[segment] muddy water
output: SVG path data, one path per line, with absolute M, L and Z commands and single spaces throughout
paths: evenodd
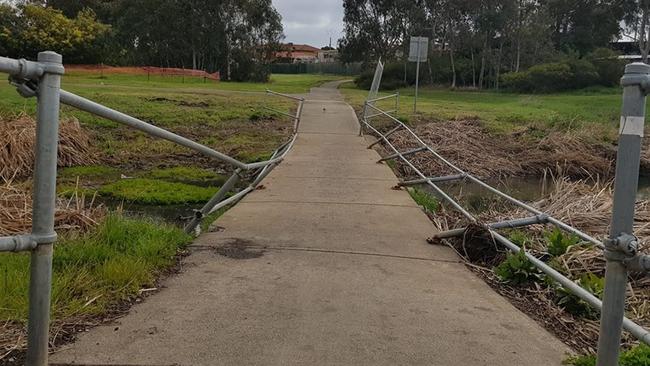
M 486 182 L 492 186 L 513 197 L 525 202 L 534 202 L 546 196 L 554 187 L 551 179 L 533 178 L 507 178 L 499 180 L 489 180 Z M 482 212 L 491 204 L 492 204 L 497 196 L 476 184 L 467 183 L 463 184 L 456 182 L 437 183 L 437 185 L 452 197 L 460 201 L 464 206 L 469 208 L 473 212 Z M 637 195 L 638 199 L 650 199 L 650 176 L 644 176 L 639 178 L 639 187 Z M 435 194 L 435 191 L 428 185 L 421 185 L 420 188 Z

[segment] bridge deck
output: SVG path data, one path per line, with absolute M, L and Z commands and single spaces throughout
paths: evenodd
M 431 223 L 405 192 L 390 189 L 398 181 L 386 165 L 377 164 L 378 154 L 365 148 L 367 141 L 356 136 L 358 124 L 352 108 L 339 100 L 337 91 L 327 87 L 314 89 L 305 105 L 298 142 L 287 158 L 264 182 L 265 189 L 255 191 L 216 222 L 223 230 L 202 235 L 192 248 L 192 253 L 183 263 L 183 273 L 166 281 L 163 290 L 132 309 L 118 324 L 98 327 L 83 335 L 73 347 L 53 355 L 52 363 L 106 365 L 406 365 L 559 365 L 568 348 L 498 295 L 464 267 L 450 249 L 427 245 L 424 239 L 434 231 Z M 223 245 L 252 247 L 258 258 L 232 259 L 219 255 L 214 249 Z

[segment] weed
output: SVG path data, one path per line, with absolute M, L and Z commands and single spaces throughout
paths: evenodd
M 412 188 L 408 190 L 408 191 L 414 201 L 426 211 L 431 213 L 435 213 L 439 208 L 439 204 L 438 200 L 434 196 L 423 190 L 416 188 Z
M 556 291 L 557 299 L 557 304 L 562 307 L 568 312 L 572 314 L 594 320 L 598 318 L 599 313 L 583 300 L 573 294 L 563 287 L 557 287 Z M 576 283 L 599 298 L 602 298 L 604 287 L 604 278 L 598 276 L 592 273 L 582 275 Z
M 547 250 L 549 254 L 555 257 L 565 254 L 570 247 L 575 245 L 580 242 L 580 238 L 575 235 L 571 234 L 566 234 L 561 230 L 556 228 L 546 234 Z
M 100 188 L 100 194 L 127 201 L 136 203 L 149 204 L 160 204 L 165 205 L 189 203 L 199 203 L 208 201 L 218 190 L 218 187 L 202 187 L 179 183 L 140 178 L 134 179 L 124 179 L 114 183 L 106 185 Z
M 520 230 L 513 230 L 509 232 L 508 237 L 510 241 L 516 245 L 521 248 L 522 247 L 528 246 L 532 243 L 532 239 L 529 234 L 524 231 Z
M 494 271 L 501 281 L 515 285 L 523 284 L 532 281 L 537 281 L 541 279 L 541 274 L 537 268 L 528 259 L 525 255 L 524 248 L 517 253 L 508 253 L 506 259 L 495 268 Z
M 60 170 L 59 175 L 60 178 L 68 180 L 69 179 L 74 180 L 78 177 L 94 180 L 101 179 L 112 179 L 120 176 L 119 170 L 115 168 L 107 166 L 99 165 L 92 165 L 88 166 L 78 166 L 66 168 Z
M 56 320 L 66 319 L 72 316 L 97 315 L 105 312 L 118 302 L 136 296 L 142 287 L 152 285 L 155 278 L 164 270 L 174 264 L 177 252 L 190 242 L 190 237 L 177 228 L 149 220 L 125 218 L 116 214 L 109 214 L 97 228 L 95 232 L 75 237 L 64 237 L 57 242 L 53 260 L 52 316 Z M 0 281 L 0 319 L 21 321 L 26 319 L 28 306 L 27 297 L 29 282 L 29 254 L 4 253 L 0 255 L 0 271 L 11 281 Z

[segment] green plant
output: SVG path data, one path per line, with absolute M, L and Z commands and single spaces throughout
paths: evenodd
M 217 191 L 219 187 L 202 187 L 186 184 L 169 182 L 158 180 L 135 178 L 137 179 L 124 179 L 114 183 L 101 187 L 99 191 L 101 195 L 110 196 L 117 199 L 144 204 L 160 204 L 164 205 L 177 204 L 207 202 Z
M 115 214 L 109 214 L 92 232 L 85 234 L 69 234 L 64 236 L 57 242 L 53 260 L 52 313 L 54 320 L 67 319 L 73 316 L 96 315 L 104 313 L 118 302 L 136 296 L 142 287 L 153 285 L 155 279 L 160 273 L 174 264 L 177 253 L 191 241 L 191 237 L 178 228 L 162 223 L 150 220 L 128 218 Z M 10 281 L 0 281 L 0 319 L 21 321 L 26 319 L 28 306 L 27 299 L 29 284 L 29 253 L 0 253 L 0 273 L 4 273 Z
M 524 231 L 520 230 L 512 230 L 508 235 L 509 240 L 519 247 L 524 247 L 528 245 L 532 242 L 530 235 Z
M 637 346 L 623 352 L 621 354 L 619 358 L 619 366 L 645 366 L 650 365 L 650 346 L 643 344 Z M 582 355 L 580 356 L 571 357 L 564 361 L 563 363 L 567 365 L 578 366 L 595 366 L 596 362 L 596 355 Z
M 557 300 L 557 304 L 562 307 L 568 312 L 572 314 L 590 319 L 597 319 L 599 313 L 587 303 L 567 290 L 563 287 L 557 287 L 556 292 Z M 598 297 L 601 298 L 604 290 L 604 278 L 598 276 L 592 273 L 588 273 L 581 276 L 576 282 L 579 285 L 586 290 Z
M 191 184 L 220 186 L 224 183 L 226 179 L 225 177 L 210 170 L 189 166 L 178 166 L 169 168 L 155 169 L 146 174 L 146 178 L 159 179 L 172 182 L 177 182 Z
M 576 235 L 564 233 L 561 229 L 556 228 L 546 234 L 547 250 L 549 254 L 555 257 L 565 254 L 570 247 L 575 245 L 579 243 L 580 239 Z
M 497 266 L 494 271 L 501 281 L 515 285 L 523 284 L 532 281 L 536 281 L 541 279 L 541 274 L 537 268 L 528 259 L 525 255 L 524 248 L 517 253 L 508 253 L 506 259 Z
M 408 190 L 408 191 L 411 196 L 415 202 L 425 210 L 425 211 L 433 213 L 437 211 L 439 207 L 439 203 L 436 197 L 421 189 L 416 188 L 412 188 Z

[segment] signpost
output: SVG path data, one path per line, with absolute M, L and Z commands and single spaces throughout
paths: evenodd
M 410 45 L 408 61 L 412 62 L 416 62 L 416 75 L 415 88 L 414 109 L 414 113 L 418 112 L 417 111 L 417 105 L 419 82 L 419 75 L 420 63 L 427 60 L 428 50 L 428 38 L 424 37 L 412 36 L 410 40 Z

